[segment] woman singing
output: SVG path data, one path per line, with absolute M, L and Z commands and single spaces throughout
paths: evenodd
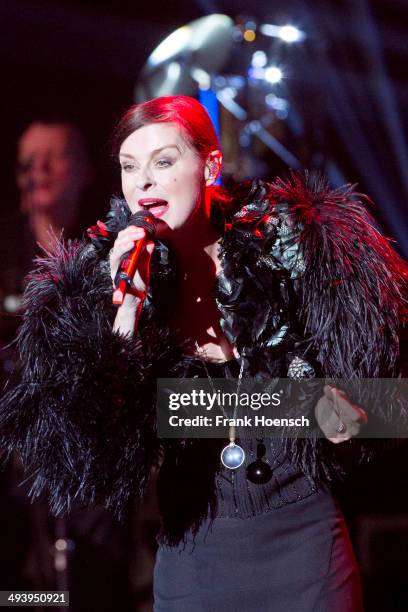
M 352 446 L 360 461 L 371 454 L 367 440 L 351 439 L 370 416 L 369 406 L 355 407 L 345 394 L 327 386 L 312 417 L 327 437 L 236 439 L 245 452 L 244 464 L 232 470 L 219 459 L 225 440 L 197 439 L 159 439 L 156 434 L 156 384 L 158 378 L 256 378 L 261 381 L 279 377 L 293 379 L 317 377 L 361 378 L 398 376 L 399 366 L 398 330 L 405 311 L 403 292 L 407 269 L 374 227 L 359 197 L 349 186 L 332 192 L 323 180 L 295 174 L 286 180 L 248 182 L 228 192 L 214 186 L 223 161 L 215 132 L 205 109 L 191 97 L 175 96 L 154 99 L 131 108 L 117 125 L 114 142 L 121 168 L 123 199 L 113 198 L 107 220 L 91 228 L 88 239 L 60 245 L 55 255 L 44 255 L 29 278 L 25 298 L 25 316 L 19 335 L 22 370 L 21 383 L 4 396 L 1 409 L 2 446 L 19 451 L 33 480 L 32 496 L 47 492 L 54 513 L 66 512 L 74 500 L 85 504 L 102 503 L 122 515 L 130 498 L 143 495 L 152 466 L 159 466 L 158 495 L 162 521 L 154 580 L 155 612 L 236 611 L 359 612 L 362 608 L 358 571 L 343 518 L 329 486 L 342 472 L 339 451 Z M 131 215 L 144 210 L 156 219 L 155 240 L 148 239 L 130 287 L 121 306 L 112 306 L 112 290 L 122 259 L 146 233 L 145 228 L 131 224 Z M 321 410 L 331 408 L 334 417 L 322 423 Z

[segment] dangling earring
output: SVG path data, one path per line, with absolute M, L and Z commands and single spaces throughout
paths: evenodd
M 213 182 L 216 178 L 217 176 L 217 166 L 215 162 L 211 162 L 209 165 L 208 169 L 209 175 L 207 180 L 212 180 Z

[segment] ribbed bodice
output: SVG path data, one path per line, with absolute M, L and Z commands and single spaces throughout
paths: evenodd
M 237 435 L 237 441 L 245 452 L 245 462 L 240 468 L 233 470 L 225 468 L 216 476 L 216 487 L 218 506 L 217 515 L 221 518 L 246 518 L 264 513 L 291 503 L 299 501 L 316 492 L 316 486 L 311 480 L 291 464 L 290 458 L 283 452 L 283 441 L 277 438 L 251 439 L 239 439 L 239 429 Z M 257 445 L 261 442 L 265 447 L 265 453 L 261 460 L 269 464 L 272 470 L 272 479 L 265 484 L 254 484 L 246 478 L 246 468 L 257 459 Z M 238 378 L 240 367 L 240 361 L 235 360 L 219 364 L 207 363 L 205 368 L 210 376 L 216 378 Z

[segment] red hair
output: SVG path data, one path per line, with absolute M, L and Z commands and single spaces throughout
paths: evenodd
M 153 123 L 174 123 L 181 126 L 187 143 L 197 152 L 204 162 L 211 151 L 219 149 L 219 142 L 215 129 L 205 108 L 193 97 L 179 95 L 177 96 L 166 96 L 155 98 L 133 106 L 124 114 L 117 124 L 113 137 L 113 154 L 118 155 L 121 146 L 125 139 L 136 130 Z

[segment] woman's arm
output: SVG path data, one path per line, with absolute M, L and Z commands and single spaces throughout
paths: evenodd
M 377 229 L 364 203 L 365 198 L 348 185 L 340 189 L 332 190 L 322 178 L 294 173 L 289 179 L 277 181 L 270 185 L 269 194 L 272 214 L 275 218 L 276 237 L 272 249 L 273 260 L 288 272 L 299 303 L 296 316 L 303 326 L 305 340 L 302 349 L 305 355 L 313 355 L 320 365 L 323 376 L 336 379 L 397 377 L 401 369 L 400 339 L 407 320 L 407 290 L 408 268 Z M 294 440 L 292 451 L 304 468 L 321 475 L 323 479 L 330 479 L 342 470 L 337 461 L 337 448 L 345 445 L 335 445 L 325 439 Z M 375 419 L 376 423 L 408 422 L 408 407 L 399 401 L 385 405 L 378 402 L 361 406 L 367 414 L 369 427 Z M 395 441 L 354 438 L 346 445 L 354 447 L 357 461 L 369 461 L 378 450 L 392 446 Z
M 0 445 L 4 448 L 19 450 L 28 474 L 32 475 L 32 495 L 49 494 L 52 512 L 67 511 L 74 500 L 85 503 L 103 503 L 119 514 L 130 497 L 143 492 L 151 466 L 157 456 L 158 444 L 155 434 L 155 389 L 159 356 L 166 355 L 166 335 L 151 324 L 139 335 L 131 337 L 130 319 L 124 309 L 117 314 L 111 302 L 112 284 L 108 262 L 100 259 L 94 248 L 88 244 L 77 242 L 59 245 L 57 252 L 38 260 L 36 269 L 30 275 L 25 296 L 25 313 L 18 337 L 21 365 L 21 383 L 3 395 L 0 407 Z
M 138 323 L 143 303 L 142 299 L 139 297 L 138 303 L 134 305 L 130 306 L 124 304 L 119 307 L 115 318 L 113 326 L 113 330 L 124 335 L 128 334 L 131 336 L 133 336 L 137 328 Z

